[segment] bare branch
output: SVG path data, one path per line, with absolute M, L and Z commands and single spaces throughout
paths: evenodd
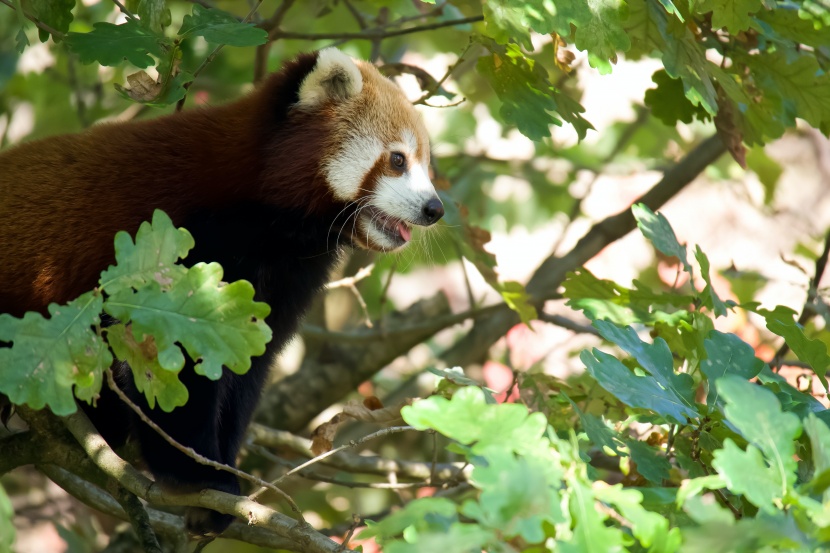
M 145 414 L 114 382 L 112 372 L 109 368 L 105 371 L 108 385 L 116 394 L 143 422 L 149 426 L 173 447 L 180 451 L 200 464 L 227 472 L 275 492 L 288 502 L 294 512 L 302 519 L 302 512 L 293 500 L 287 493 L 263 480 L 233 467 L 207 458 L 192 449 L 181 444 L 168 434 Z
M 376 40 L 433 30 L 453 26 L 479 22 L 483 20 L 483 15 L 463 18 L 410 27 L 403 29 L 385 30 L 381 28 L 372 28 L 354 33 L 303 33 L 289 32 L 276 30 L 270 35 L 272 39 L 323 40 Z
M 540 265 L 526 286 L 528 292 L 540 306 L 547 299 L 555 296 L 558 288 L 568 273 L 581 266 L 596 255 L 609 244 L 621 238 L 636 227 L 630 208 L 595 224 L 570 252 L 560 258 L 552 254 Z M 688 185 L 709 165 L 718 159 L 727 150 L 720 138 L 716 134 L 700 143 L 679 162 L 665 172 L 663 177 L 650 191 L 634 201 L 643 203 L 653 210 L 657 209 Z M 517 313 L 505 307 L 488 317 L 477 319 L 474 327 L 465 337 L 446 351 L 441 356 L 448 365 L 464 365 L 481 357 L 493 343 L 519 321 Z
M 321 461 L 323 465 L 332 467 L 345 472 L 385 476 L 391 473 L 397 474 L 401 478 L 424 480 L 430 477 L 432 467 L 431 463 L 427 463 L 383 458 L 378 456 L 358 455 L 344 451 Z M 315 457 L 311 451 L 312 440 L 305 439 L 288 432 L 270 428 L 254 422 L 249 429 L 249 435 L 255 444 L 272 449 L 287 449 L 309 458 Z M 458 471 L 463 467 L 463 463 L 436 463 L 434 477 L 438 480 L 449 480 L 458 476 Z
M 356 441 L 350 442 L 349 444 L 336 448 L 317 456 L 287 472 L 271 483 L 275 484 L 296 473 L 304 469 L 344 450 L 356 447 L 368 441 L 391 434 L 409 431 L 415 431 L 416 429 L 410 426 L 399 426 L 397 427 L 388 427 L 368 435 Z M 264 487 L 249 496 L 250 499 L 254 499 L 266 490 Z

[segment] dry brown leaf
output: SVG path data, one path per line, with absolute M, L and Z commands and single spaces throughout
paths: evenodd
M 311 438 L 312 442 L 311 451 L 316 456 L 331 450 L 338 430 L 344 423 L 353 420 L 378 424 L 386 426 L 392 426 L 403 422 L 400 412 L 403 407 L 412 403 L 415 399 L 409 399 L 390 407 L 383 407 L 382 403 L 376 396 L 370 396 L 361 401 L 355 401 L 349 402 L 344 406 L 343 411 L 319 426 L 313 432 Z

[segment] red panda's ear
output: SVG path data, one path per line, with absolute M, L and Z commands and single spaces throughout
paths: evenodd
M 316 64 L 314 68 L 305 78 L 300 86 L 299 93 L 299 100 L 295 106 L 304 109 L 314 108 L 328 101 L 340 102 L 348 99 L 360 93 L 363 87 L 363 80 L 360 70 L 352 59 L 336 48 L 332 47 L 318 51 Z

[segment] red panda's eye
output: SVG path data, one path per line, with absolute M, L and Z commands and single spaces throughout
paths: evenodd
M 406 164 L 406 159 L 404 155 L 398 152 L 393 152 L 390 157 L 390 162 L 393 168 L 401 170 L 405 168 Z

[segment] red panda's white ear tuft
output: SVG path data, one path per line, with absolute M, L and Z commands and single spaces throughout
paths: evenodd
M 315 67 L 306 77 L 300 86 L 297 107 L 304 108 L 311 108 L 316 107 L 328 100 L 339 102 L 350 98 L 360 93 L 363 87 L 363 80 L 360 70 L 351 58 L 336 48 L 331 47 L 319 51 Z

